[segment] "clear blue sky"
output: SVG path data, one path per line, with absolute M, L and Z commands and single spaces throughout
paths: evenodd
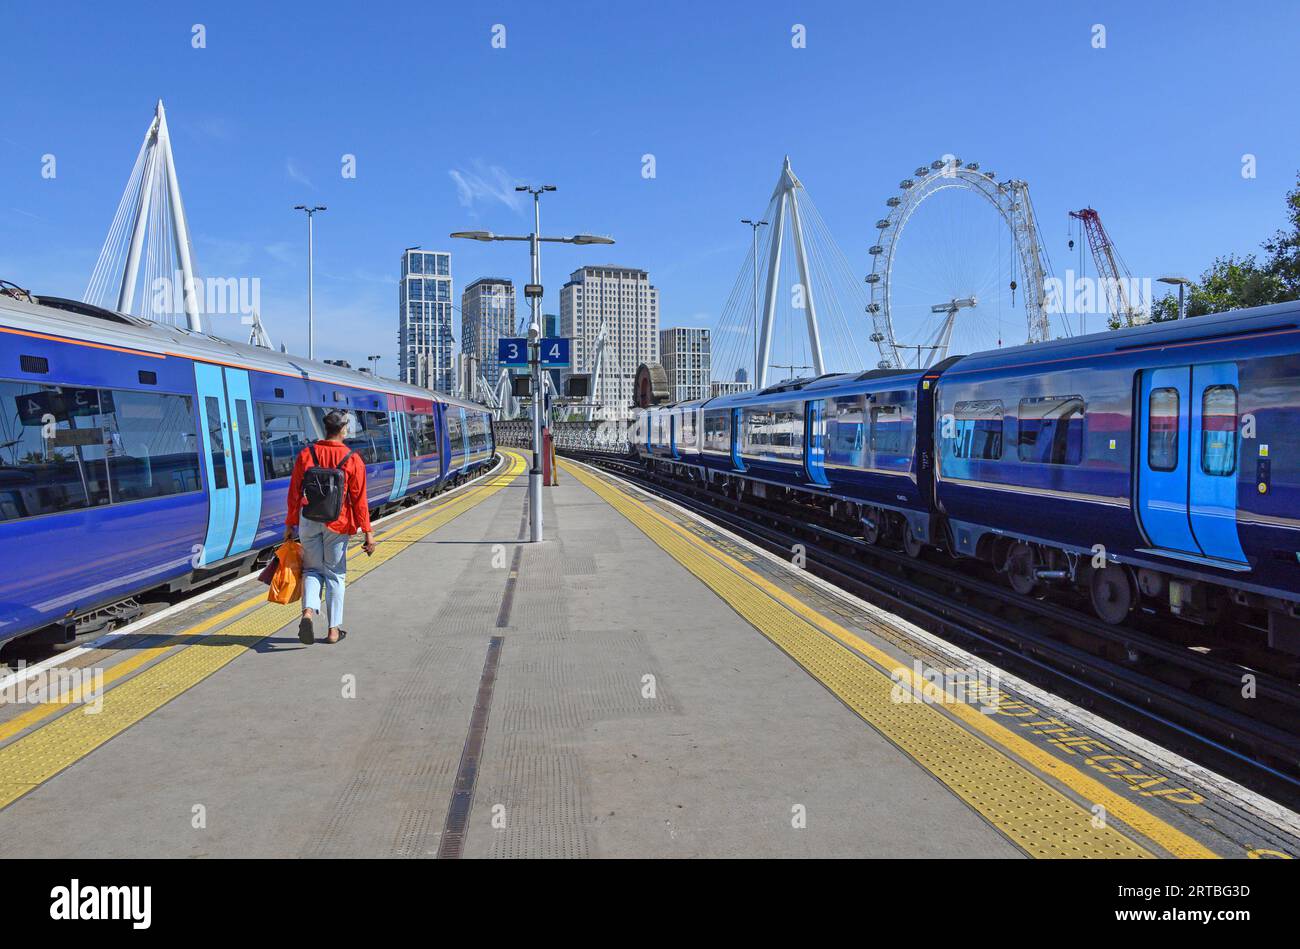
M 344 3 L 6 3 L 0 169 L 0 276 L 39 292 L 81 297 L 157 98 L 166 104 L 200 274 L 261 278 L 264 320 L 277 341 L 305 350 L 305 233 L 297 202 L 328 204 L 317 225 L 317 354 L 351 359 L 383 352 L 382 370 L 395 368 L 398 264 L 405 245 L 452 249 L 456 291 L 483 274 L 527 278 L 525 247 L 449 241 L 448 231 L 467 227 L 526 233 L 532 220 L 509 188 L 516 182 L 555 183 L 560 190 L 544 202 L 544 231 L 613 233 L 619 246 L 598 251 L 554 246 L 543 255 L 548 312 L 558 308 L 558 288 L 579 264 L 612 262 L 646 268 L 661 292 L 661 326 L 715 322 L 748 248 L 748 232 L 736 220 L 762 212 L 787 152 L 849 260 L 863 273 L 882 202 L 917 164 L 950 152 L 1030 182 L 1039 220 L 1059 272 L 1066 264 L 1066 210 L 1095 205 L 1135 275 L 1198 274 L 1217 254 L 1250 252 L 1282 222 L 1282 199 L 1300 167 L 1295 66 L 1300 37 L 1300 3 L 872 3 L 856 2 Z M 341 178 L 341 156 L 356 154 L 358 178 Z M 806 25 L 807 49 L 791 48 L 791 25 Z M 1244 153 L 1257 155 L 1258 178 L 1242 179 Z M 41 178 L 41 155 L 57 157 L 57 178 Z M 206 25 L 207 49 L 190 46 L 194 23 Z M 1091 48 L 1094 23 L 1107 26 L 1107 47 Z M 506 26 L 506 49 L 492 49 L 492 26 Z M 656 155 L 657 177 L 640 175 L 646 152 Z

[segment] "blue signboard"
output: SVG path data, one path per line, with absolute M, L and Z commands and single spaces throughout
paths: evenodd
M 570 368 L 572 364 L 571 359 L 571 339 L 563 337 L 546 337 L 541 340 L 541 351 L 540 360 L 543 367 L 548 369 L 561 368 Z
M 511 368 L 526 367 L 529 363 L 527 338 L 500 338 L 498 342 L 498 360 L 501 366 Z

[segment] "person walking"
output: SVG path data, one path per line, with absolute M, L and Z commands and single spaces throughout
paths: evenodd
M 352 533 L 363 532 L 363 549 L 368 556 L 376 549 L 368 510 L 365 460 L 344 443 L 344 435 L 352 419 L 346 411 L 332 410 L 324 416 L 325 438 L 303 448 L 296 458 L 289 489 L 284 540 L 292 539 L 296 530 L 303 548 L 303 610 L 299 625 L 299 640 L 304 644 L 314 643 L 314 617 L 323 611 L 322 598 L 328 609 L 327 643 L 336 644 L 348 634 L 342 628 L 344 602 L 347 546 Z

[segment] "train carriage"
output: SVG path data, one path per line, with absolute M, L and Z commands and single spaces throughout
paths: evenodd
M 679 407 L 652 408 L 638 421 L 636 450 L 648 463 L 780 503 L 818 506 L 842 523 L 857 524 L 868 543 L 892 538 L 914 557 L 928 545 L 989 562 L 1021 593 L 1036 594 L 1047 584 L 1072 585 L 1088 596 L 1098 617 L 1119 623 L 1140 605 L 1204 624 L 1243 619 L 1265 623 L 1270 646 L 1300 653 L 1300 304 L 1289 303 L 951 358 L 928 370 L 880 370 L 799 380 L 694 404 L 686 409 L 698 429 L 698 449 L 684 455 Z
M 944 374 L 939 386 L 937 507 L 949 519 L 955 552 L 990 560 L 1007 571 L 1017 589 L 1027 592 L 1064 572 L 1086 584 L 1099 616 L 1118 622 L 1143 597 L 1191 620 L 1210 621 L 1231 611 L 1233 605 L 1267 611 L 1272 645 L 1300 650 L 1296 608 L 1300 587 L 1300 415 L 1300 305 L 1284 304 L 968 356 Z
M 375 514 L 470 475 L 490 461 L 495 452 L 490 416 L 482 406 L 360 373 L 56 298 L 19 299 L 0 296 L 0 563 L 0 641 L 31 633 L 61 642 L 137 614 L 134 597 L 156 587 L 177 590 L 234 576 L 268 553 L 282 533 L 289 479 L 297 452 L 322 434 L 322 418 L 332 408 L 347 408 L 354 420 L 345 440 L 367 462 L 369 503 Z

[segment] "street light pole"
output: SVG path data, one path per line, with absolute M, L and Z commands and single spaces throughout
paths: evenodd
M 308 226 L 308 359 L 314 359 L 314 320 L 313 297 L 313 259 L 314 255 L 313 238 L 313 230 L 314 214 L 328 209 L 324 206 L 314 206 L 309 208 L 304 205 L 296 205 L 294 209 L 303 211 L 307 214 Z
M 528 331 L 530 367 L 533 380 L 533 440 L 532 463 L 529 475 L 530 505 L 530 540 L 537 543 L 543 539 L 543 520 L 542 497 L 543 475 L 542 453 L 543 449 L 543 427 L 542 423 L 544 394 L 542 389 L 541 346 L 542 330 L 540 316 L 541 298 L 540 249 L 540 195 L 547 190 L 555 190 L 553 185 L 536 189 L 520 186 L 534 196 L 534 228 L 530 243 L 531 265 L 531 284 L 526 289 L 531 311 L 531 320 Z
M 758 292 L 759 288 L 758 265 L 758 231 L 759 227 L 768 225 L 768 221 L 758 220 L 742 219 L 741 223 L 751 226 L 752 231 L 753 249 L 753 360 L 754 374 L 751 386 L 756 388 L 759 375 L 758 337 L 759 333 L 759 311 Z
M 1188 278 L 1177 276 L 1164 276 L 1156 279 L 1159 282 L 1178 286 L 1178 310 L 1176 318 L 1180 320 L 1185 317 L 1184 302 L 1184 288 L 1191 282 Z
M 531 283 L 524 289 L 531 305 L 531 320 L 528 331 L 529 364 L 531 372 L 533 393 L 533 429 L 532 464 L 529 474 L 530 538 L 533 543 L 543 540 L 542 494 L 542 425 L 544 396 L 541 360 L 541 306 L 543 289 L 541 283 L 540 260 L 540 242 L 583 244 L 614 244 L 613 238 L 586 234 L 580 234 L 569 237 L 548 237 L 540 235 L 540 195 L 557 189 L 552 185 L 544 185 L 538 188 L 522 185 L 516 187 L 515 191 L 532 193 L 534 200 L 534 231 L 528 235 L 496 235 L 489 231 L 463 231 L 451 233 L 450 237 L 486 241 L 528 241 L 530 245 L 531 269 Z

